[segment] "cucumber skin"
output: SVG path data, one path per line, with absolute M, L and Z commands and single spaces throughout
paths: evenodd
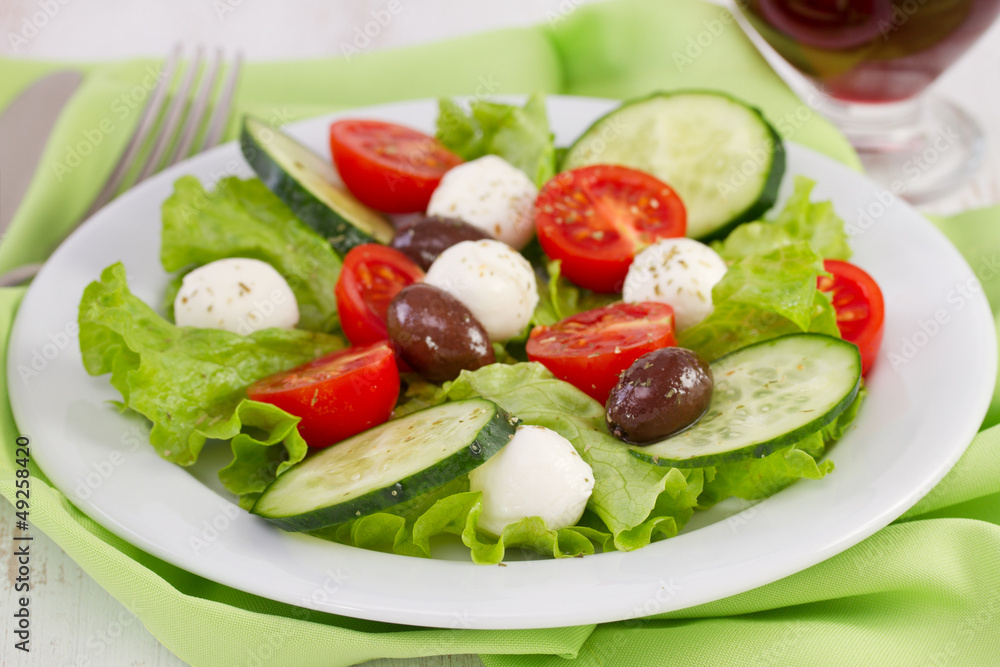
M 773 207 L 777 200 L 780 186 L 786 166 L 786 154 L 783 141 L 775 129 L 766 119 L 759 109 L 735 97 L 719 91 L 704 89 L 682 89 L 674 91 L 658 91 L 642 97 L 626 101 L 591 124 L 567 149 L 559 167 L 561 172 L 573 168 L 568 162 L 576 146 L 596 128 L 609 118 L 626 107 L 643 103 L 655 98 L 682 95 L 712 95 L 725 98 L 742 106 L 753 112 L 769 130 L 773 148 L 768 177 L 757 200 L 716 229 L 695 239 L 705 243 L 724 238 L 734 229 L 741 224 L 761 219 L 765 213 Z
M 493 403 L 495 410 L 494 415 L 469 445 L 431 467 L 389 486 L 378 489 L 341 504 L 317 509 L 306 513 L 284 517 L 275 517 L 259 514 L 255 511 L 257 503 L 268 493 L 266 488 L 249 512 L 286 531 L 298 532 L 314 530 L 375 513 L 429 492 L 475 469 L 501 450 L 513 436 L 520 421 Z M 477 443 L 480 449 L 478 453 L 473 449 Z M 438 406 L 433 406 L 424 410 L 432 410 Z M 471 399 L 482 401 L 487 399 Z
M 372 236 L 363 232 L 345 218 L 318 199 L 269 157 L 268 153 L 254 138 L 248 130 L 245 119 L 241 131 L 240 147 L 242 154 L 264 185 L 289 207 L 296 216 L 326 239 L 342 258 L 352 247 L 369 243 L 382 243 Z
M 793 444 L 820 430 L 838 418 L 856 399 L 861 387 L 861 365 L 860 350 L 853 344 L 824 334 L 798 333 L 771 338 L 734 351 L 716 360 L 712 365 L 735 354 L 791 336 L 821 336 L 839 341 L 854 348 L 856 353 L 857 379 L 854 386 L 837 405 L 811 422 L 767 441 L 719 454 L 680 460 L 673 460 L 661 457 L 654 457 L 630 445 L 629 453 L 642 461 L 662 467 L 687 468 L 699 468 L 737 462 L 753 458 L 757 459 L 764 458 L 782 448 Z

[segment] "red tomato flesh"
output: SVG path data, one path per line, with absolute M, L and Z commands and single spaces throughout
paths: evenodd
M 423 212 L 445 172 L 462 162 L 461 158 L 448 150 L 434 138 L 416 130 L 403 126 L 375 120 L 344 120 L 333 123 L 330 128 L 330 146 L 334 163 L 346 187 L 363 203 L 378 210 L 393 213 Z
M 369 346 L 349 348 L 335 352 L 293 369 L 279 373 L 254 383 L 246 390 L 250 399 L 272 404 L 300 418 L 299 431 L 310 447 L 319 448 L 325 447 L 387 421 L 395 406 L 400 390 L 400 380 L 392 348 L 386 340 Z
M 574 315 L 551 326 L 536 326 L 531 333 L 525 349 L 530 360 L 540 362 L 555 375 L 583 391 L 603 405 L 621 373 L 640 357 L 653 350 L 675 345 L 673 308 L 669 305 L 655 302 L 644 302 L 636 304 L 618 303 Z
M 536 200 L 535 209 L 536 230 L 541 246 L 550 258 L 562 260 L 562 274 L 578 285 L 599 292 L 620 292 L 630 264 L 637 253 L 661 238 L 684 236 L 686 231 L 686 210 L 680 198 L 669 185 L 646 173 L 619 165 L 594 165 L 560 173 L 544 185 Z
M 335 288 L 335 295 L 342 328 L 347 338 L 355 345 L 364 345 L 388 339 L 386 320 L 389 303 L 406 286 L 423 280 L 424 272 L 408 257 L 398 250 L 377 244 L 364 244 L 351 249 L 344 258 L 342 269 Z
M 832 275 L 819 277 L 817 286 L 821 291 L 830 293 L 833 306 L 836 312 L 838 328 L 843 338 L 857 345 L 861 354 L 863 375 L 867 373 L 874 363 L 882 341 L 884 324 L 884 303 L 881 291 L 874 279 L 859 267 L 844 261 L 828 259 L 824 261 L 824 269 Z

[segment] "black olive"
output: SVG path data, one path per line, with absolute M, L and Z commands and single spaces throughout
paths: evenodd
M 698 421 L 708 408 L 713 391 L 713 378 L 709 364 L 694 351 L 677 347 L 667 347 L 653 351 L 639 358 L 621 374 L 606 403 L 606 418 L 610 433 L 621 440 L 639 445 L 650 444 L 684 430 Z
M 416 283 L 401 290 L 389 305 L 387 316 L 388 333 L 401 358 L 417 372 L 432 382 L 442 382 L 456 378 L 463 369 L 474 370 L 496 361 L 487 332 L 465 305 L 449 293 L 425 283 Z
M 401 251 L 426 271 L 437 257 L 446 249 L 460 242 L 470 240 L 475 241 L 493 238 L 490 234 L 458 219 L 435 216 L 420 216 L 415 223 L 397 232 L 390 245 L 394 248 Z

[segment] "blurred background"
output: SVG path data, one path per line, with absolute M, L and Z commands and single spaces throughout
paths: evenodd
M 249 59 L 266 60 L 335 55 L 346 49 L 374 50 L 431 42 L 454 36 L 502 27 L 534 25 L 548 21 L 556 22 L 576 8 L 593 0 L 507 0 L 501 3 L 482 0 L 288 0 L 268 3 L 263 0 L 158 0 L 128 3 L 122 0 L 3 0 L 0 4 L 0 30 L 5 37 L 0 44 L 1 54 L 40 58 L 73 59 L 102 59 L 165 54 L 175 41 L 214 44 L 241 50 Z M 32 31 L 25 21 L 37 28 L 37 34 L 28 38 L 21 30 Z M 10 33 L 25 35 L 26 42 L 11 41 Z M 379 27 L 364 34 L 366 24 L 374 20 Z M 392 19 L 376 20 L 387 12 Z

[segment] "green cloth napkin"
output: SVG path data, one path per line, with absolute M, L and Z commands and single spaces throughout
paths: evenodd
M 720 601 L 656 617 L 606 625 L 527 631 L 435 630 L 377 623 L 303 610 L 227 588 L 171 566 L 122 541 L 87 518 L 32 467 L 31 521 L 132 612 L 174 653 L 197 667 L 241 665 L 340 666 L 375 658 L 477 652 L 488 666 L 551 665 L 996 665 L 1000 648 L 1000 428 L 987 429 L 1000 420 L 1000 403 L 995 399 L 982 431 L 947 478 L 899 521 L 838 556 L 770 585 Z M 549 25 L 530 29 L 505 30 L 439 44 L 341 59 L 247 65 L 238 92 L 236 108 L 282 122 L 339 108 L 426 96 L 546 92 L 623 98 L 665 88 L 708 87 L 726 90 L 758 104 L 786 136 L 858 168 L 856 157 L 840 135 L 795 98 L 758 56 L 724 9 L 692 0 L 670 2 L 634 1 L 591 6 L 565 14 L 554 4 Z M 134 61 L 84 66 L 87 78 L 59 121 L 28 194 L 0 248 L 0 270 L 46 257 L 93 197 L 129 137 L 157 62 Z M 970 212 L 939 224 L 976 268 L 1000 259 L 1000 209 Z M 9 499 L 14 495 L 13 448 L 18 431 L 6 400 L 0 400 L 0 492 Z M 60 65 L 0 60 L 0 108 L 36 77 Z M 24 290 L 0 290 L 0 358 L 5 358 L 8 332 Z M 980 273 L 995 313 L 1000 312 L 1000 274 Z M 88 151 L 77 166 L 72 155 Z M 238 113 L 227 132 L 232 138 Z

